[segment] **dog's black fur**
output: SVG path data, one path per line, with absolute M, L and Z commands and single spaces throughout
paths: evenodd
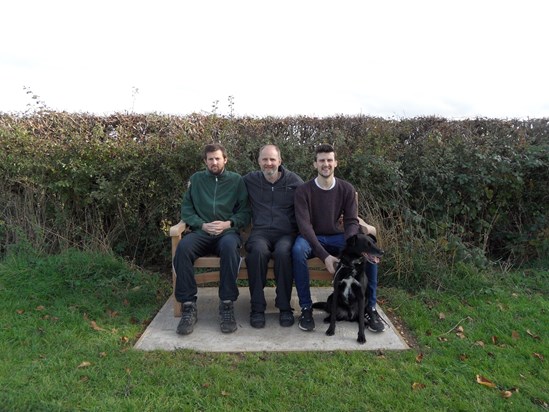
M 376 264 L 384 253 L 377 245 L 373 237 L 361 233 L 351 237 L 347 240 L 346 245 L 339 257 L 340 260 L 336 268 L 333 281 L 334 292 L 330 294 L 326 302 L 315 302 L 312 307 L 324 310 L 330 314 L 324 321 L 331 324 L 325 333 L 330 336 L 334 335 L 336 320 L 358 321 L 359 328 L 357 341 L 362 344 L 366 342 L 365 333 L 365 312 L 367 279 L 364 269 L 367 260 Z

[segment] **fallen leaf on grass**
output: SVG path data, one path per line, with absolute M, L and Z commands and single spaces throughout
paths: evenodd
M 444 320 L 445 318 L 445 314 L 441 312 L 440 312 L 438 316 L 439 318 L 439 320 Z
M 99 355 L 100 358 L 103 358 L 107 356 L 107 353 L 105 352 L 100 352 Z
M 462 362 L 467 360 L 468 358 L 469 357 L 465 354 L 460 354 L 459 358 Z
M 506 399 L 511 397 L 513 393 L 515 393 L 519 391 L 518 388 L 510 388 L 512 389 L 504 390 L 501 392 L 501 396 Z
M 533 356 L 536 358 L 540 359 L 542 361 L 544 360 L 544 356 L 541 354 L 537 353 L 533 353 Z
M 412 390 L 416 390 L 423 389 L 427 386 L 426 385 L 422 383 L 414 382 L 412 385 Z
M 85 368 L 91 366 L 91 363 L 88 361 L 84 361 L 76 368 Z
M 476 377 L 476 382 L 480 384 L 491 388 L 495 388 L 497 386 L 494 383 L 482 376 L 477 374 Z
M 465 336 L 463 332 L 457 332 L 456 335 L 457 336 L 461 339 L 465 339 L 466 336 Z
M 222 392 L 221 390 L 221 395 L 224 396 L 229 396 L 229 393 L 223 390 Z
M 110 310 L 112 309 L 107 309 L 107 314 L 110 318 L 114 318 L 118 316 L 118 312 L 116 311 Z
M 95 321 L 92 320 L 90 323 L 90 327 L 91 326 L 93 330 L 98 331 L 104 331 L 104 329 L 98 326 Z
M 486 344 L 482 341 L 477 341 L 476 340 L 475 345 L 482 347 L 486 346 L 484 345 Z
M 441 337 L 443 336 L 439 337 L 438 336 L 438 340 L 441 342 L 446 342 L 449 340 L 445 337 Z
M 496 336 L 492 336 L 491 339 L 493 344 L 496 345 L 497 345 L 498 339 L 500 339 Z
M 38 311 L 42 311 L 45 310 L 45 307 L 42 305 L 40 305 L 36 307 L 37 312 Z
M 205 388 L 209 388 L 211 384 L 206 382 L 202 384 L 202 387 Z
M 534 339 L 540 340 L 540 338 L 538 335 L 534 335 L 531 331 L 530 333 L 530 330 L 526 330 L 526 333 Z
M 127 343 L 129 342 L 129 338 L 125 336 L 124 336 L 120 339 L 123 343 Z
M 459 326 L 455 328 L 456 333 L 462 333 L 464 332 L 464 328 L 461 326 Z
M 520 336 L 518 332 L 516 331 L 512 331 L 512 335 L 511 333 L 512 338 L 516 340 L 519 339 Z
M 421 363 L 423 359 L 423 355 L 424 357 L 423 353 L 419 353 L 416 357 L 416 359 L 415 357 L 417 363 Z
M 79 378 L 80 382 L 83 382 L 84 383 L 89 381 L 89 377 L 85 375 L 83 375 Z
M 16 309 L 16 313 L 20 315 L 24 314 L 26 312 L 22 309 L 18 309 L 17 311 Z

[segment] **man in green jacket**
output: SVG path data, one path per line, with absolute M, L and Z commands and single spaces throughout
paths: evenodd
M 175 297 L 177 301 L 182 303 L 182 314 L 176 333 L 184 335 L 192 333 L 197 319 L 197 286 L 195 281 L 193 264 L 197 258 L 210 254 L 217 254 L 220 258 L 219 306 L 220 326 L 222 333 L 232 333 L 237 329 L 233 303 L 237 298 L 239 293 L 236 281 L 239 269 L 241 240 L 238 231 L 249 224 L 251 215 L 246 187 L 241 176 L 236 173 L 225 170 L 225 166 L 228 161 L 225 149 L 220 143 L 206 145 L 203 151 L 203 157 L 207 169 L 193 174 L 190 179 L 188 189 L 184 195 L 181 211 L 181 218 L 192 230 L 182 238 L 177 247 L 173 263 L 176 274 Z

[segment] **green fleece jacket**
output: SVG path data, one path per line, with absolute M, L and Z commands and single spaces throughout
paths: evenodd
M 188 189 L 184 195 L 181 210 L 181 219 L 188 224 L 193 231 L 201 230 L 202 224 L 214 221 L 225 221 L 230 220 L 232 224 L 231 230 L 236 231 L 247 226 L 250 222 L 251 214 L 246 187 L 242 178 L 239 174 L 225 170 L 221 174 L 216 176 L 207 170 L 193 173 L 190 179 Z

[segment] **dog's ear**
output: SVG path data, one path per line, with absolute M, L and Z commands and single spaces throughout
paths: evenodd
M 348 246 L 352 246 L 356 245 L 357 239 L 358 236 L 356 234 L 347 239 L 347 242 L 346 242 Z

